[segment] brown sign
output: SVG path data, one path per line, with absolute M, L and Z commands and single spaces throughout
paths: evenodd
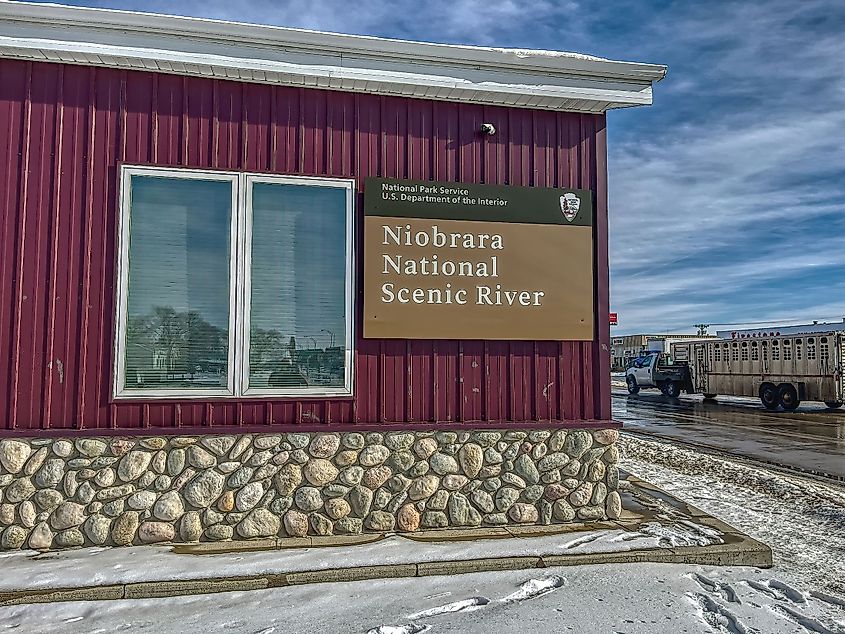
M 526 340 L 593 340 L 592 200 L 589 191 L 368 179 L 365 185 L 364 256 L 364 336 L 370 338 Z

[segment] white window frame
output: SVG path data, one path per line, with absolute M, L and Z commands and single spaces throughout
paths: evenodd
M 168 168 L 124 164 L 120 168 L 120 181 L 117 256 L 116 324 L 114 341 L 113 400 L 147 400 L 257 399 L 335 398 L 353 396 L 356 322 L 355 300 L 354 179 L 323 178 L 181 168 Z M 226 388 L 188 389 L 182 391 L 166 389 L 127 389 L 125 372 L 126 354 L 126 336 L 128 319 L 129 255 L 131 216 L 131 184 L 133 175 L 194 180 L 229 181 L 232 185 L 230 237 L 230 265 L 229 344 Z M 344 386 L 315 386 L 279 388 L 249 388 L 249 338 L 251 283 L 252 227 L 252 187 L 254 183 L 290 184 L 344 189 L 346 198 L 345 316 Z

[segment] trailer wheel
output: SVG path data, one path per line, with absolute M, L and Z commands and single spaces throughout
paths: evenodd
M 771 384 L 763 384 L 760 389 L 759 393 L 761 401 L 764 407 L 769 410 L 773 410 L 777 408 L 779 404 L 779 397 L 777 388 Z
M 671 398 L 678 398 L 680 394 L 680 383 L 670 380 L 668 380 L 663 383 L 662 391 L 665 395 Z
M 779 402 L 785 411 L 794 411 L 800 404 L 800 402 L 797 391 L 793 385 L 789 384 L 783 384 L 779 386 L 778 393 Z
M 637 383 L 635 378 L 632 376 L 628 376 L 626 380 L 629 394 L 636 394 L 641 390 Z
M 832 409 L 836 409 L 842 407 L 843 403 L 839 401 L 825 401 L 825 404 L 828 408 Z

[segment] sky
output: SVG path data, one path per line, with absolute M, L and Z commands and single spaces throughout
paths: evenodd
M 706 2 L 658 0 L 549 1 L 483 0 L 327 0 L 180 0 L 66 0 L 64 4 L 130 9 L 436 42 L 572 51 L 612 58 L 669 65 L 668 77 L 655 86 L 653 107 L 610 111 L 608 115 L 611 281 L 611 310 L 620 314 L 613 335 L 641 332 L 691 332 L 695 323 L 726 325 L 836 321 L 845 317 L 845 28 L 845 0 L 710 0 Z

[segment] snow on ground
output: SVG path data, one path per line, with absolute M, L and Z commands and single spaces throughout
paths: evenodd
M 845 632 L 845 601 L 827 594 L 811 594 L 781 579 L 778 573 L 750 568 L 725 568 L 664 564 L 631 564 L 624 566 L 593 565 L 563 568 L 311 585 L 261 591 L 130 601 L 84 602 L 0 608 L 0 629 L 36 633 L 183 632 L 266 634 L 380 634 L 459 633 L 466 634 L 564 632 L 623 634 L 700 633 L 748 634 L 805 633 L 827 634 Z
M 773 551 L 776 569 L 808 587 L 845 596 L 845 488 L 811 479 L 753 466 L 683 448 L 666 442 L 647 440 L 623 434 L 620 446 L 622 451 L 620 466 L 685 501 L 717 517 L 770 546 Z

